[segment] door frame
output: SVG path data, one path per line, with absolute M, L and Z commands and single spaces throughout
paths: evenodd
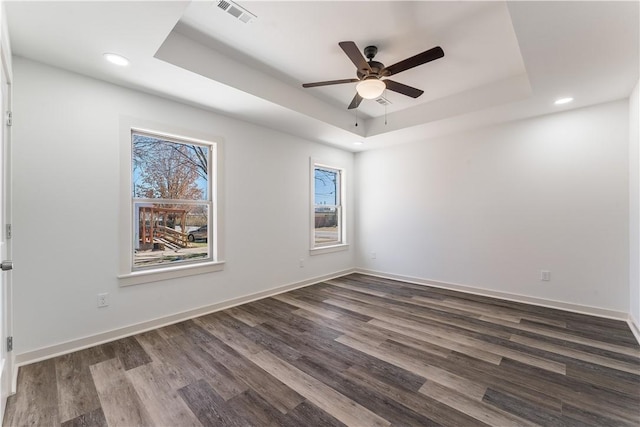
M 3 76 L 3 83 L 7 84 L 2 89 L 2 93 L 6 92 L 6 105 L 1 101 L 2 109 L 0 113 L 3 136 L 0 147 L 3 151 L 2 156 L 3 165 L 2 170 L 3 175 L 0 179 L 0 183 L 3 187 L 1 193 L 4 197 L 0 202 L 0 207 L 3 211 L 4 223 L 0 224 L 1 239 L 4 246 L 4 259 L 12 259 L 12 251 L 11 238 L 7 225 L 11 223 L 11 130 L 7 122 L 6 112 L 12 110 L 12 54 L 8 34 L 8 29 L 4 1 L 0 1 L 0 72 Z M 13 336 L 12 289 L 12 272 L 2 272 L 2 285 L 4 289 L 0 289 L 4 296 L 1 300 L 3 304 L 2 311 L 3 318 L 0 319 L 1 331 L 0 345 L 6 350 L 6 337 Z M 4 398 L 11 394 L 15 393 L 17 385 L 17 376 L 15 370 L 15 359 L 13 351 L 7 351 L 5 355 L 5 370 L 0 386 L 6 394 L 1 400 L 0 420 L 3 419 L 6 402 Z

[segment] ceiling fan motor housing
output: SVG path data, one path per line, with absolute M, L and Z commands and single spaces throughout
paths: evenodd
M 375 77 L 379 78 L 385 76 L 380 72 L 385 68 L 384 64 L 379 62 L 370 60 L 368 63 L 372 71 L 364 70 L 357 70 L 357 78 L 362 79 L 368 77 Z

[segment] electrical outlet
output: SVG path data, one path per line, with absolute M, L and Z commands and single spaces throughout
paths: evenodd
M 99 308 L 102 307 L 106 307 L 109 305 L 108 296 L 110 294 L 106 293 L 101 293 L 97 295 L 97 305 Z
M 299 266 L 300 268 L 304 268 L 305 261 L 304 258 L 300 258 L 299 261 Z
M 550 281 L 550 271 L 542 270 L 540 272 L 540 280 L 543 281 Z

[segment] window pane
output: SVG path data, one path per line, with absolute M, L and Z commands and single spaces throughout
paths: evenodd
M 317 246 L 336 244 L 341 243 L 340 232 L 340 209 L 335 207 L 315 206 L 315 228 L 314 232 L 315 244 Z
M 210 246 L 209 217 L 209 208 L 207 204 L 164 204 L 135 202 L 134 207 L 134 224 L 138 224 L 134 229 L 134 247 L 133 262 L 134 268 L 138 268 L 207 259 L 211 256 Z
M 339 185 L 339 171 L 319 168 L 316 167 L 314 173 L 314 186 L 315 190 L 314 199 L 314 205 L 330 205 L 334 206 L 339 204 L 339 197 L 338 193 Z
M 208 169 L 209 147 L 203 145 L 173 142 L 146 135 L 133 133 L 132 137 L 133 153 L 132 171 L 133 183 L 132 192 L 134 198 L 152 198 L 194 200 L 208 200 Z

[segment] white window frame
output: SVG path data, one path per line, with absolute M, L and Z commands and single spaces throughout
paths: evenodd
M 347 236 L 347 220 L 346 189 L 347 175 L 346 168 L 327 162 L 316 160 L 312 158 L 310 162 L 310 255 L 315 255 L 340 251 L 348 249 Z M 334 206 L 339 210 L 339 230 L 340 234 L 339 243 L 334 243 L 323 245 L 317 245 L 315 241 L 315 172 L 316 168 L 326 169 L 331 171 L 335 171 L 339 173 L 338 204 Z
M 221 138 L 193 131 L 128 117 L 122 117 L 120 127 L 120 196 L 119 223 L 120 240 L 119 273 L 118 277 L 120 286 L 135 285 L 224 270 L 223 249 L 222 215 L 223 211 L 223 172 L 222 168 L 223 146 Z M 142 268 L 133 265 L 134 237 L 134 199 L 132 195 L 132 133 L 143 134 L 169 141 L 207 145 L 210 152 L 210 176 L 208 180 L 210 199 L 194 203 L 209 203 L 209 234 L 210 256 L 206 259 L 174 265 L 159 265 Z M 157 203 L 161 199 L 148 201 Z

